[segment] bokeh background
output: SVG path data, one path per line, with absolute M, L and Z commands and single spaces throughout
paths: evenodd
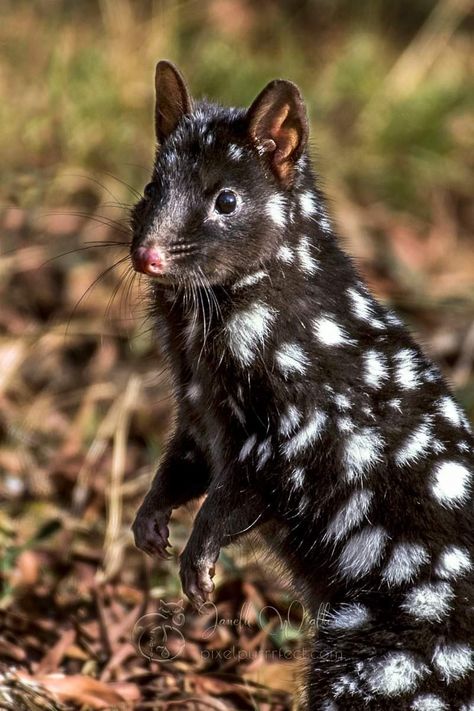
M 246 106 L 267 81 L 279 75 L 299 83 L 307 100 L 312 124 L 312 147 L 343 243 L 356 258 L 376 293 L 396 308 L 443 369 L 472 418 L 474 409 L 473 103 L 473 4 L 465 0 L 258 0 L 0 0 L 0 544 L 2 551 L 0 603 L 0 707 L 8 709 L 114 708 L 163 709 L 289 709 L 309 622 L 270 566 L 262 562 L 257 542 L 223 554 L 217 573 L 216 609 L 198 617 L 182 602 L 177 574 L 177 554 L 185 541 L 192 518 L 191 512 L 177 511 L 171 533 L 175 556 L 167 563 L 147 560 L 133 548 L 129 526 L 156 466 L 173 415 L 167 377 L 147 321 L 143 284 L 131 274 L 127 260 L 128 210 L 150 175 L 154 142 L 152 127 L 154 63 L 168 57 L 180 65 L 195 94 Z

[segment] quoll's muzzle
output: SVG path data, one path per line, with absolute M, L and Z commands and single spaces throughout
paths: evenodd
M 160 276 L 164 274 L 166 270 L 165 265 L 165 256 L 163 251 L 156 247 L 144 247 L 142 246 L 133 251 L 132 256 L 132 261 L 134 269 L 149 276 Z

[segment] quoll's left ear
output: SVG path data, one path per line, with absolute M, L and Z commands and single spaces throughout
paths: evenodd
M 163 143 L 176 127 L 182 116 L 192 112 L 192 100 L 184 78 L 176 67 L 170 61 L 162 60 L 157 63 L 155 74 L 155 89 L 156 93 L 155 114 L 155 123 L 156 137 L 159 144 Z
M 291 82 L 283 80 L 274 80 L 268 84 L 256 98 L 248 110 L 247 114 L 249 134 L 261 154 L 265 153 L 269 155 L 272 169 L 277 178 L 286 186 L 291 185 L 296 160 L 300 157 L 306 145 L 308 137 L 308 119 L 304 103 L 298 87 Z

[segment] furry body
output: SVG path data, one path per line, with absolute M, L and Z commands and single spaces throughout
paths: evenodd
M 341 248 L 331 226 L 305 150 L 295 162 L 292 184 L 282 188 L 246 134 L 246 113 L 203 104 L 181 119 L 158 153 L 154 172 L 159 198 L 138 204 L 134 214 L 135 246 L 153 241 L 164 223 L 168 224 L 167 249 L 198 243 L 198 247 L 180 247 L 189 282 L 152 283 L 151 304 L 159 336 L 172 371 L 178 408 L 176 430 L 134 527 L 138 545 L 153 553 L 153 535 L 160 531 L 155 549 L 162 554 L 170 509 L 208 492 L 181 560 L 182 587 L 197 604 L 212 591 L 212 569 L 221 547 L 263 524 L 269 544 L 284 559 L 307 606 L 315 612 L 322 601 L 330 604 L 330 613 L 318 632 L 305 692 L 309 710 L 411 709 L 415 711 L 474 711 L 472 640 L 474 636 L 472 479 L 474 471 L 473 438 L 466 419 L 436 367 L 428 361 L 397 317 L 376 301 Z M 199 199 L 211 179 L 238 188 L 243 206 L 249 207 L 237 223 L 210 224 Z

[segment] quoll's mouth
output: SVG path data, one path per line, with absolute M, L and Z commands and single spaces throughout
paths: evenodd
M 167 271 L 166 258 L 163 251 L 156 247 L 142 247 L 144 246 L 136 248 L 132 253 L 132 263 L 135 271 L 154 277 L 158 277 L 165 276 Z

